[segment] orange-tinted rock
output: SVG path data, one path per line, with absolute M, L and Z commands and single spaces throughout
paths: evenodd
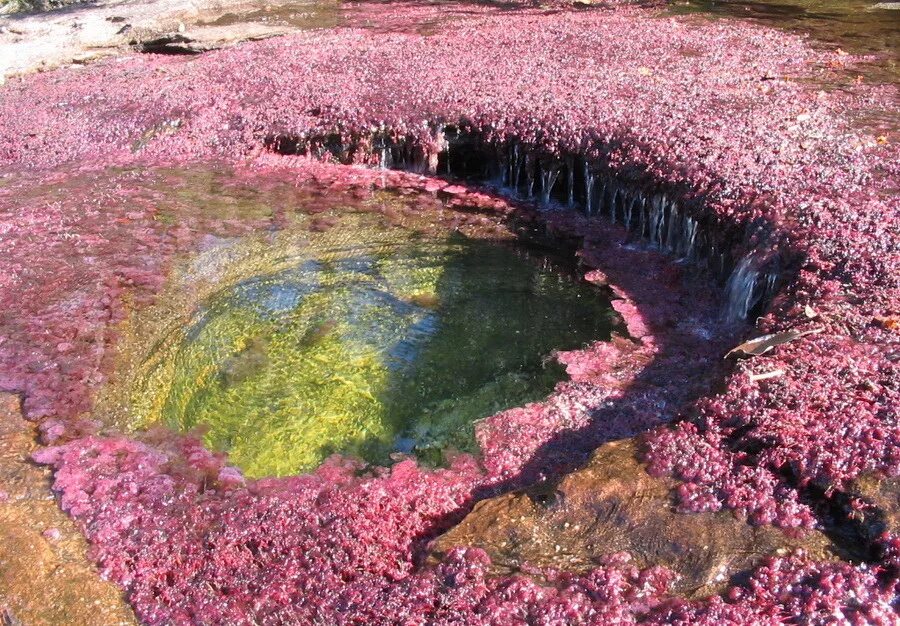
M 779 555 L 801 548 L 815 558 L 829 559 L 834 551 L 827 537 L 816 531 L 791 536 L 773 526 L 753 526 L 726 511 L 697 513 L 678 513 L 674 504 L 673 489 L 679 483 L 671 478 L 653 478 L 636 458 L 634 439 L 611 442 L 597 449 L 586 466 L 570 474 L 553 487 L 514 492 L 480 502 L 462 522 L 432 544 L 432 557 L 439 559 L 455 546 L 473 546 L 485 549 L 491 557 L 495 574 L 550 568 L 579 572 L 598 566 L 605 556 L 628 551 L 639 568 L 662 564 L 681 575 L 672 591 L 688 597 L 700 597 L 723 590 L 730 579 L 755 567 L 765 556 Z
M 17 396 L 0 393 L 0 622 L 33 626 L 79 626 L 134 624 L 135 618 L 114 584 L 103 581 L 85 556 L 87 544 L 72 521 L 60 510 L 50 489 L 50 471 L 29 462 L 29 455 L 36 446 L 34 425 L 22 419 Z

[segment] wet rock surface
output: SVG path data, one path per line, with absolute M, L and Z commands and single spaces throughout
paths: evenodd
M 849 517 L 860 524 L 857 532 L 874 542 L 885 533 L 894 536 L 900 535 L 900 480 L 893 478 L 885 478 L 874 474 L 861 477 L 852 483 L 848 488 L 844 505 Z
M 620 553 L 631 555 L 629 562 L 641 568 L 663 566 L 678 575 L 669 591 L 691 598 L 721 593 L 729 584 L 743 580 L 765 557 L 782 556 L 802 548 L 809 557 L 819 561 L 834 558 L 835 548 L 820 532 L 789 533 L 770 526 L 754 526 L 728 512 L 680 513 L 673 495 L 679 481 L 651 477 L 638 459 L 636 440 L 621 440 L 604 444 L 593 453 L 586 465 L 558 481 L 480 501 L 463 521 L 431 544 L 431 558 L 439 561 L 458 546 L 484 549 L 491 558 L 490 572 L 495 575 L 522 573 L 540 576 L 545 569 L 584 573 Z
M 130 625 L 136 622 L 119 589 L 111 583 L 101 580 L 96 570 L 86 559 L 87 543 L 70 518 L 63 513 L 49 490 L 50 474 L 30 461 L 30 453 L 37 448 L 35 425 L 22 419 L 18 396 L 4 393 L 0 395 L 0 623 L 45 626 L 68 624 L 83 626 L 104 625 Z

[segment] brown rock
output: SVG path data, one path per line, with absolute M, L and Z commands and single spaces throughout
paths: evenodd
M 818 559 L 832 558 L 833 546 L 822 533 L 810 532 L 796 538 L 772 526 L 752 526 L 727 512 L 705 513 L 678 513 L 672 501 L 676 480 L 652 478 L 636 457 L 634 439 L 607 443 L 595 452 L 587 466 L 566 476 L 555 488 L 542 488 L 507 494 L 478 503 L 472 512 L 459 524 L 433 543 L 431 559 L 438 559 L 455 546 L 475 546 L 485 549 L 492 557 L 494 574 L 517 573 L 524 566 L 581 572 L 596 566 L 604 556 L 622 552 L 631 553 L 634 563 L 641 567 L 663 565 L 680 574 L 673 593 L 693 598 L 720 592 L 732 578 L 752 568 L 764 557 L 802 548 Z
M 121 593 L 113 584 L 101 580 L 96 570 L 86 559 L 87 544 L 73 522 L 60 510 L 50 489 L 50 473 L 27 460 L 37 444 L 34 425 L 22 419 L 18 397 L 0 392 L 0 522 L 0 623 L 34 626 L 79 626 L 135 624 L 136 620 Z

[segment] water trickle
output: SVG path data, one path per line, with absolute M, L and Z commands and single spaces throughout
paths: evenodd
M 611 209 L 612 211 L 613 223 L 616 223 L 617 218 L 621 219 L 624 224 L 624 221 L 625 189 L 620 185 L 616 184 L 614 188 L 615 192 L 613 197 L 613 201 Z
M 627 229 L 631 229 L 633 222 L 633 215 L 634 209 L 638 202 L 636 194 L 632 194 L 630 197 L 626 198 L 625 207 L 624 224 Z
M 596 182 L 596 175 L 590 171 L 590 167 L 587 161 L 585 160 L 583 165 L 584 185 L 584 195 L 585 213 L 589 216 L 593 214 L 593 204 L 594 190 Z
M 598 196 L 597 213 L 602 215 L 603 212 L 608 203 L 607 192 L 608 194 L 609 182 L 606 176 L 601 177 L 600 188 Z
M 512 190 L 516 190 L 518 188 L 521 177 L 522 160 L 521 149 L 518 144 L 513 144 L 512 153 L 510 160 L 511 167 L 510 174 L 509 186 Z
M 743 257 L 738 263 L 726 283 L 725 289 L 726 303 L 726 317 L 731 321 L 746 320 L 750 312 L 759 301 L 762 295 L 758 289 L 759 281 L 758 260 L 753 252 Z
M 551 200 L 552 192 L 560 173 L 560 167 L 556 164 L 545 164 L 543 168 L 539 168 L 541 184 L 541 200 L 544 205 L 549 205 Z
M 674 202 L 670 201 L 665 204 L 665 210 L 667 226 L 665 245 L 665 249 L 671 253 L 677 253 L 679 244 L 680 226 L 678 207 Z
M 641 237 L 647 237 L 647 216 L 648 210 L 646 198 L 644 196 L 640 191 L 638 194 L 639 202 L 639 213 L 638 236 Z
M 535 160 L 534 155 L 529 151 L 525 156 L 526 183 L 526 194 L 529 199 L 534 198 L 535 169 L 540 169 L 539 164 L 535 164 Z
M 764 289 L 761 299 L 765 302 L 772 300 L 776 295 L 779 276 L 778 272 L 772 271 L 766 273 L 763 281 Z
M 698 222 L 689 216 L 686 216 L 683 221 L 682 242 L 681 253 L 684 258 L 689 261 L 693 261 L 695 257 L 694 249 L 695 251 Z
M 649 217 L 649 237 L 651 245 L 661 246 L 661 242 L 663 221 L 663 207 L 665 200 L 664 195 L 656 194 L 651 198 L 651 203 Z

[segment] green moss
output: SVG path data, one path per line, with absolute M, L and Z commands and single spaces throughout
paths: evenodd
M 148 347 L 130 377 L 127 403 L 136 427 L 162 421 L 180 430 L 202 428 L 208 445 L 226 452 L 249 476 L 284 475 L 311 469 L 333 452 L 358 455 L 372 462 L 386 462 L 393 451 L 412 452 L 427 462 L 440 463 L 445 449 L 474 450 L 473 422 L 499 411 L 544 397 L 563 376 L 562 369 L 548 358 L 555 349 L 570 349 L 610 335 L 610 304 L 592 287 L 563 276 L 520 249 L 450 234 L 426 235 L 411 228 L 385 227 L 379 215 L 334 210 L 326 215 L 335 224 L 324 232 L 295 229 L 237 239 L 222 239 L 186 264 L 155 313 L 136 317 L 129 332 L 135 342 Z

